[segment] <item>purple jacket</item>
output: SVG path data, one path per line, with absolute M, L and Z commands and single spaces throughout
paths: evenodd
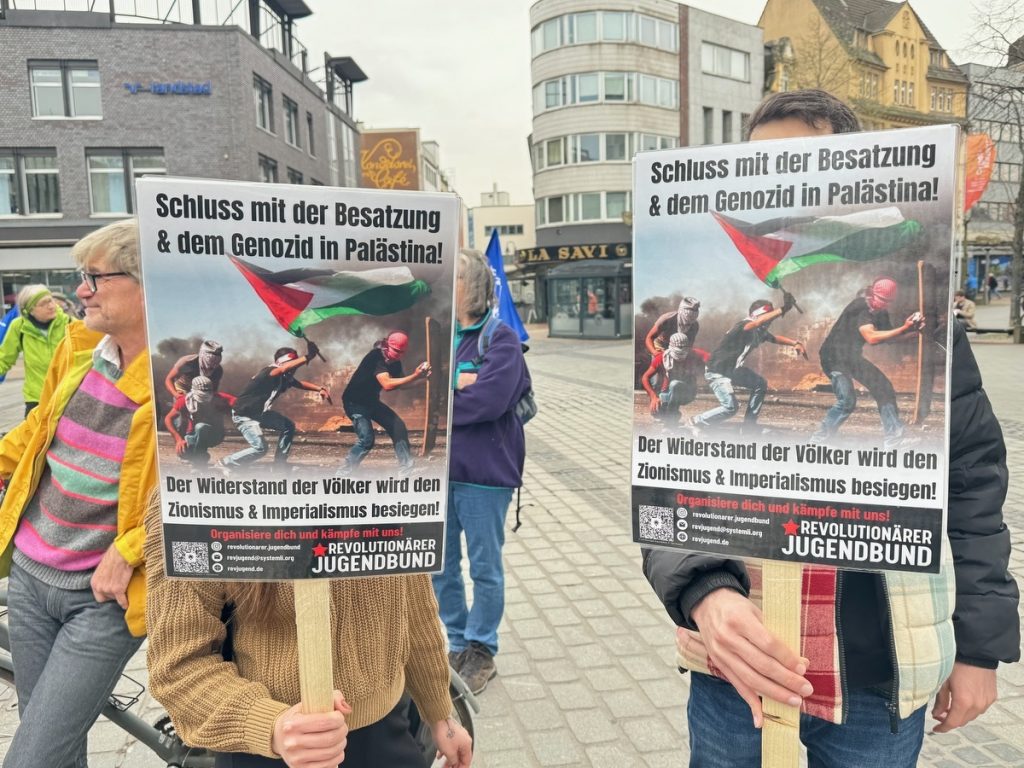
M 531 384 L 519 339 L 515 332 L 503 323 L 495 328 L 483 361 L 478 367 L 474 362 L 478 355 L 478 339 L 485 319 L 467 329 L 458 328 L 456 332 L 453 381 L 462 372 L 476 372 L 478 377 L 475 383 L 463 389 L 453 391 L 453 403 L 449 481 L 495 487 L 515 488 L 521 486 L 525 452 L 525 441 L 522 423 L 514 412 L 514 406 Z

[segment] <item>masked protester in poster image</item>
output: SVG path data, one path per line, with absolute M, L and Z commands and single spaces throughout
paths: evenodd
M 444 638 L 428 574 L 419 574 L 331 580 L 330 589 L 333 640 L 333 711 L 321 714 L 302 714 L 293 582 L 169 580 L 165 575 L 159 496 L 155 494 L 146 517 L 149 608 L 148 670 L 151 692 L 170 714 L 179 735 L 189 744 L 218 752 L 216 765 L 234 768 L 268 768 L 272 766 L 343 766 L 347 768 L 425 768 L 421 751 L 410 731 L 403 691 L 408 691 L 451 768 L 469 768 L 472 758 L 471 737 L 453 717 Z M 233 655 L 227 664 L 222 652 L 228 631 L 221 615 L 230 605 Z
M 975 320 L 976 304 L 968 298 L 964 290 L 958 290 L 954 293 L 953 306 L 952 304 L 953 313 L 959 323 L 963 325 L 966 330 L 975 329 L 977 325 Z
M 223 351 L 223 345 L 213 340 L 208 339 L 202 341 L 198 352 L 182 356 L 175 362 L 165 378 L 164 385 L 167 390 L 175 399 L 190 392 L 192 380 L 197 376 L 201 375 L 209 379 L 212 385 L 212 391 L 218 391 L 223 375 L 222 361 Z
M 698 320 L 700 308 L 700 302 L 692 297 L 682 297 L 677 310 L 664 313 L 657 319 L 645 338 L 645 346 L 653 358 L 657 353 L 667 349 L 672 335 L 676 333 L 684 334 L 689 340 L 691 345 L 695 342 L 700 327 Z
M 225 437 L 224 420 L 230 414 L 237 398 L 229 394 L 216 391 L 213 381 L 205 376 L 199 375 L 192 378 L 189 392 L 176 398 L 171 410 L 165 417 L 164 423 L 175 442 L 175 453 L 181 460 L 204 468 L 210 461 L 209 449 L 222 443 Z
M 895 390 L 886 375 L 863 356 L 864 346 L 889 342 L 910 333 L 918 332 L 924 328 L 925 318 L 919 311 L 909 315 L 900 326 L 893 327 L 887 309 L 898 296 L 898 284 L 890 277 L 879 277 L 846 306 L 829 332 L 819 352 L 822 368 L 831 381 L 836 403 L 827 412 L 819 428 L 811 437 L 811 443 L 827 443 L 855 410 L 857 399 L 854 379 L 865 386 L 877 404 L 884 435 L 884 448 L 890 449 L 906 443 L 904 424 L 900 417 Z
M 947 534 L 941 545 L 951 555 L 940 574 L 894 573 L 884 574 L 803 566 L 801 647 L 791 650 L 764 626 L 760 608 L 760 570 L 755 564 L 703 554 L 683 554 L 666 550 L 643 550 L 643 571 L 677 627 L 678 665 L 692 671 L 688 715 L 692 766 L 756 768 L 760 765 L 761 696 L 802 707 L 800 737 L 808 749 L 810 765 L 855 768 L 870 765 L 904 768 L 915 766 L 923 740 L 926 703 L 935 695 L 931 714 L 940 733 L 965 725 L 983 713 L 996 699 L 996 665 L 1020 659 L 1018 589 L 1008 570 L 1010 536 L 1001 516 L 1007 483 L 1005 446 L 964 331 L 953 327 Z M 823 135 L 859 131 L 857 119 L 841 101 L 821 90 L 773 94 L 751 115 L 748 128 L 751 140 Z
M 332 403 L 329 388 L 296 378 L 299 367 L 310 364 L 320 350 L 314 342 L 306 340 L 306 353 L 300 356 L 295 348 L 283 347 L 275 351 L 272 364 L 264 367 L 255 374 L 236 399 L 232 411 L 232 422 L 250 446 L 223 458 L 217 466 L 227 474 L 264 456 L 269 450 L 264 428 L 279 432 L 274 461 L 275 468 L 285 468 L 297 426 L 292 420 L 273 409 L 275 402 L 283 393 L 292 388 L 318 393 L 321 399 Z
M 668 348 L 655 354 L 651 364 L 641 377 L 641 383 L 650 399 L 649 413 L 667 426 L 678 423 L 680 416 L 680 408 L 692 402 L 696 397 L 699 378 L 703 378 L 705 366 L 710 356 L 705 350 L 692 347 L 692 340 L 684 333 L 673 333 L 670 338 Z M 660 391 L 655 391 L 655 378 L 660 384 Z
M 20 314 L 10 322 L 0 348 L 0 377 L 4 377 L 22 355 L 24 359 L 24 372 L 23 393 L 26 415 L 38 404 L 41 391 L 48 367 L 58 345 L 64 337 L 71 319 L 59 306 L 48 288 L 40 283 L 23 287 L 18 293 L 16 303 Z
M 87 765 L 86 735 L 105 703 L 127 660 L 137 650 L 145 633 L 144 511 L 151 490 L 155 487 L 155 433 L 135 219 L 126 219 L 92 232 L 71 249 L 83 279 L 76 292 L 86 309 L 84 323 L 71 323 L 56 351 L 41 388 L 38 406 L 0 442 L 0 476 L 8 479 L 6 495 L 0 508 L 0 575 L 9 576 L 9 628 L 20 721 L 7 750 L 3 768 Z
M 442 618 L 447 630 L 451 663 L 474 693 L 481 693 L 497 672 L 494 658 L 498 651 L 498 627 L 504 611 L 504 575 L 502 559 L 505 519 L 514 488 L 521 486 L 526 447 L 523 425 L 514 408 L 531 384 L 518 334 L 503 322 L 495 325 L 484 355 L 480 356 L 480 337 L 494 308 L 494 274 L 484 256 L 477 251 L 461 250 L 459 257 L 456 297 L 457 324 L 453 368 L 453 401 L 444 570 L 432 578 Z M 473 589 L 472 608 L 468 608 L 461 566 L 463 533 L 465 538 Z
M 409 376 L 404 374 L 401 359 L 407 351 L 409 339 L 405 332 L 395 330 L 377 342 L 361 361 L 342 395 L 343 408 L 352 422 L 356 435 L 356 442 L 337 474 L 343 477 L 352 474 L 376 443 L 372 422 L 379 424 L 390 436 L 399 465 L 399 474 L 409 477 L 414 467 L 406 425 L 398 415 L 380 400 L 381 391 L 389 392 L 424 380 L 432 373 L 428 361 L 421 362 Z
M 774 335 L 767 330 L 770 324 L 790 311 L 795 305 L 795 298 L 784 290 L 784 304 L 777 308 L 768 300 L 757 300 L 750 305 L 747 316 L 735 324 L 727 333 L 708 361 L 705 378 L 721 405 L 691 418 L 690 426 L 697 431 L 710 427 L 734 416 L 738 410 L 738 402 L 735 393 L 736 386 L 748 389 L 750 393 L 742 429 L 743 433 L 758 434 L 762 432 L 757 421 L 767 390 L 766 380 L 744 364 L 749 353 L 764 342 L 794 347 L 806 358 L 803 342 L 779 335 Z

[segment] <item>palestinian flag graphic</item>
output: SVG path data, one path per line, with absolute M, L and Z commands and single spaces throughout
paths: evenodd
M 431 292 L 426 281 L 415 279 L 408 267 L 389 267 L 355 272 L 313 268 L 296 268 L 276 272 L 245 263 L 235 257 L 229 257 L 284 329 L 297 336 L 303 336 L 305 328 L 330 317 L 341 315 L 385 315 L 407 309 Z
M 779 288 L 781 279 L 811 265 L 827 262 L 850 261 L 864 262 L 882 258 L 908 245 L 923 234 L 923 227 L 917 220 L 905 219 L 897 207 L 885 207 L 838 216 L 778 218 L 754 224 L 748 223 L 716 213 L 712 214 L 746 260 L 754 274 L 771 288 Z

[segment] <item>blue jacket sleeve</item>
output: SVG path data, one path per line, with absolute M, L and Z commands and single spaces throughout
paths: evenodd
M 478 423 L 495 421 L 513 408 L 515 404 L 530 385 L 522 350 L 518 337 L 508 326 L 500 325 L 494 332 L 489 346 L 479 369 L 477 379 L 471 386 L 454 390 L 453 426 L 463 426 Z M 463 342 L 476 345 L 476 336 Z

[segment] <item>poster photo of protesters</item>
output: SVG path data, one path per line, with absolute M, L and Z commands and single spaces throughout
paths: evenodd
M 633 506 L 634 539 L 643 543 L 738 555 L 856 567 L 938 571 L 945 490 L 949 299 L 958 133 L 954 126 L 816 137 L 641 153 L 635 161 L 634 265 L 636 368 L 634 387 Z M 670 396 L 681 387 L 663 364 L 668 353 L 646 343 L 682 304 L 699 307 L 699 329 L 672 370 L 691 372 L 685 401 Z M 891 553 L 896 562 L 873 562 L 863 545 L 910 529 L 918 547 Z M 796 551 L 802 518 L 854 527 L 828 528 L 837 544 Z M 689 364 L 695 354 L 707 359 L 703 366 Z M 672 402 L 671 419 L 657 404 Z
M 459 203 L 454 195 L 159 178 L 138 182 L 142 266 L 154 382 L 159 382 L 158 453 L 165 531 L 171 531 L 167 563 L 180 575 L 269 579 L 432 571 L 440 568 L 446 482 L 448 393 L 428 403 L 424 384 L 432 375 L 446 381 L 449 365 Z M 255 560 L 209 559 L 237 538 L 266 542 Z M 424 422 L 432 415 L 440 425 L 432 451 L 420 456 Z M 428 356 L 426 327 L 439 325 L 441 339 Z

